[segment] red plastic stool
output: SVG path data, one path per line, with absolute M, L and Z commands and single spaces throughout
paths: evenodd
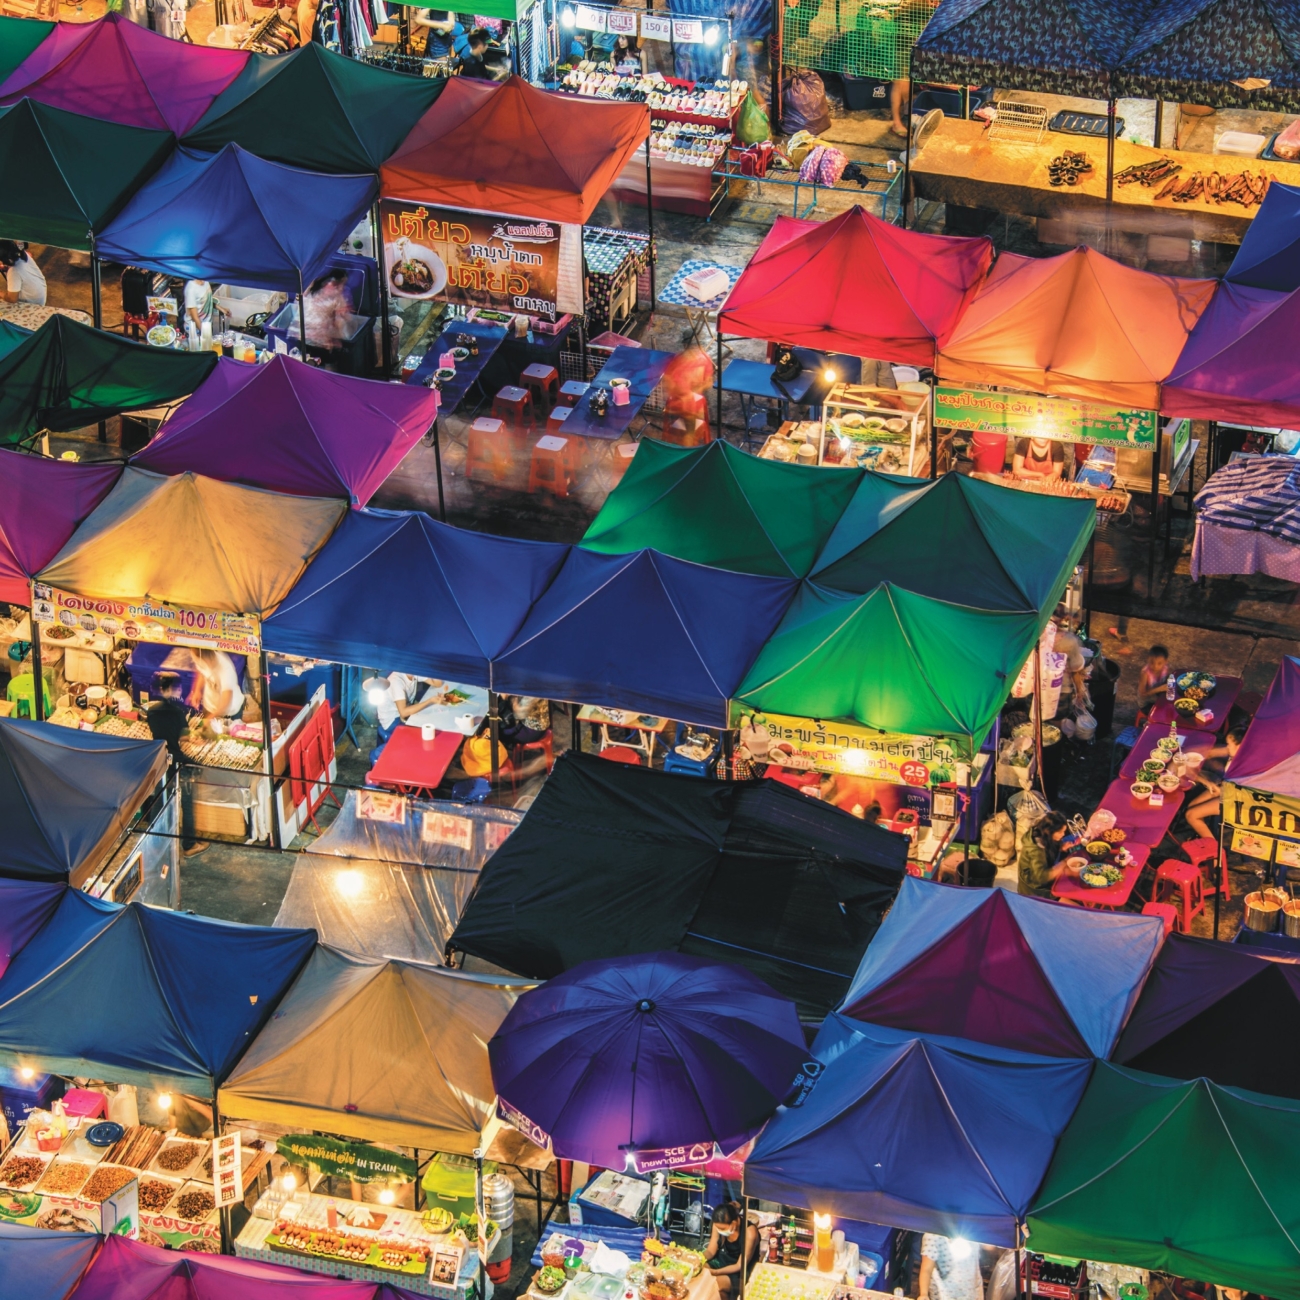
M 558 392 L 558 404 L 567 407 L 575 406 L 590 389 L 590 383 L 574 380 L 569 380 L 560 385 Z
M 1164 936 L 1167 937 L 1174 928 L 1178 915 L 1177 909 L 1172 904 L 1156 902 L 1147 902 L 1142 909 L 1142 915 L 1159 917 L 1164 927 Z
M 521 372 L 521 384 L 532 393 L 534 409 L 540 412 L 544 405 L 552 405 L 558 401 L 559 377 L 556 368 L 540 363 L 532 363 Z
M 1225 855 L 1220 856 L 1220 847 L 1218 841 L 1211 837 L 1202 837 L 1181 843 L 1180 847 L 1194 865 L 1201 869 L 1203 874 L 1203 893 L 1211 895 L 1221 890 L 1223 899 L 1227 900 L 1231 898 L 1230 877 Z M 1219 859 L 1219 880 L 1217 887 L 1213 881 L 1214 871 L 1213 865 L 1215 858 Z
M 502 420 L 488 417 L 479 417 L 472 422 L 468 435 L 465 471 L 467 478 L 500 482 L 508 475 L 511 464 L 511 439 Z
M 533 424 L 533 398 L 528 389 L 512 385 L 507 385 L 499 390 L 493 399 L 492 410 L 493 416 L 503 419 L 514 428 Z
M 708 421 L 708 400 L 703 393 L 687 392 L 671 398 L 665 405 L 665 414 L 670 415 L 691 417 L 698 420 Z
M 624 746 L 610 746 L 600 751 L 599 757 L 612 761 L 639 766 L 640 758 L 636 751 Z
M 691 417 L 679 416 L 666 421 L 662 434 L 663 441 L 684 447 L 697 447 L 709 443 L 713 438 L 707 420 L 698 420 Z
M 562 435 L 564 422 L 575 407 L 556 406 L 547 417 L 546 431 L 548 435 Z
M 1167 860 L 1160 865 L 1155 874 L 1155 897 L 1152 902 L 1167 903 L 1176 895 L 1179 912 L 1175 927 L 1182 933 L 1189 933 L 1193 919 L 1204 911 L 1204 901 L 1200 868 L 1189 863 L 1175 860 Z
M 548 492 L 557 497 L 567 496 L 569 489 L 576 474 L 575 456 L 577 449 L 571 445 L 573 440 L 549 434 L 539 439 L 534 446 L 531 456 L 528 489 L 529 493 Z

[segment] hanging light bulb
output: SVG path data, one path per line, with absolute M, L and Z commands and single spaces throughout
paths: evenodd
M 393 1205 L 397 1197 L 392 1189 L 386 1188 L 380 1192 L 378 1198 L 380 1204 L 387 1205 Z
M 293 1192 L 297 1187 L 298 1183 L 295 1175 L 291 1172 L 284 1175 L 281 1181 L 282 1188 L 287 1192 Z
M 576 20 L 575 14 L 572 8 L 566 7 L 561 11 L 560 18 L 561 26 L 567 29 L 575 28 Z
M 22 1080 L 29 1081 L 34 1078 L 35 1072 L 32 1067 L 25 1066 L 20 1068 L 19 1073 Z
M 169 1110 L 172 1105 L 172 1097 L 170 1093 L 164 1092 L 156 1094 L 156 1102 L 159 1108 L 165 1110 Z
M 827 383 L 833 383 L 838 379 L 837 372 L 828 366 L 823 372 L 823 380 Z
M 970 1256 L 971 1250 L 971 1243 L 965 1239 L 961 1238 L 954 1238 L 951 1242 L 951 1246 L 953 1257 L 957 1260 L 965 1260 Z
M 717 44 L 720 38 L 720 29 L 716 26 L 711 26 L 705 29 L 704 36 L 704 43 L 709 46 L 713 46 Z

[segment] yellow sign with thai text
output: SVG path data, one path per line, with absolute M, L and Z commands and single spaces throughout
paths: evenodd
M 1222 791 L 1222 806 L 1224 822 L 1233 830 L 1232 846 L 1234 850 L 1262 860 L 1272 860 L 1274 842 L 1278 842 L 1276 861 L 1300 866 L 1300 847 L 1287 841 L 1300 841 L 1300 800 L 1264 791 L 1259 791 L 1225 782 Z

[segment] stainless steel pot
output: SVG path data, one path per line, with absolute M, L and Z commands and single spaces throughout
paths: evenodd
M 1253 891 L 1244 897 L 1244 923 L 1246 927 L 1258 932 L 1273 932 L 1277 930 L 1282 913 L 1280 907 L 1275 905 L 1282 901 L 1272 896 L 1275 891 Z M 1271 908 L 1265 909 L 1265 903 L 1273 904 Z
M 1282 928 L 1287 937 L 1300 938 L 1300 900 L 1289 900 L 1282 908 Z

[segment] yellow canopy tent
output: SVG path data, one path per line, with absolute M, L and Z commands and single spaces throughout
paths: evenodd
M 476 975 L 401 960 L 360 957 L 321 944 L 281 1003 L 276 1016 L 262 1030 L 220 1091 L 220 1110 L 233 1118 L 290 1125 L 398 1145 L 468 1155 L 481 1145 L 483 1131 L 494 1114 L 495 1099 L 486 1046 L 519 994 L 535 983 L 511 977 Z
M 41 582 L 88 598 L 122 600 L 149 598 L 183 606 L 198 606 L 231 613 L 266 616 L 284 597 L 344 516 L 347 506 L 340 500 L 284 495 L 186 473 L 171 478 L 128 466 L 115 486 L 39 576 Z

